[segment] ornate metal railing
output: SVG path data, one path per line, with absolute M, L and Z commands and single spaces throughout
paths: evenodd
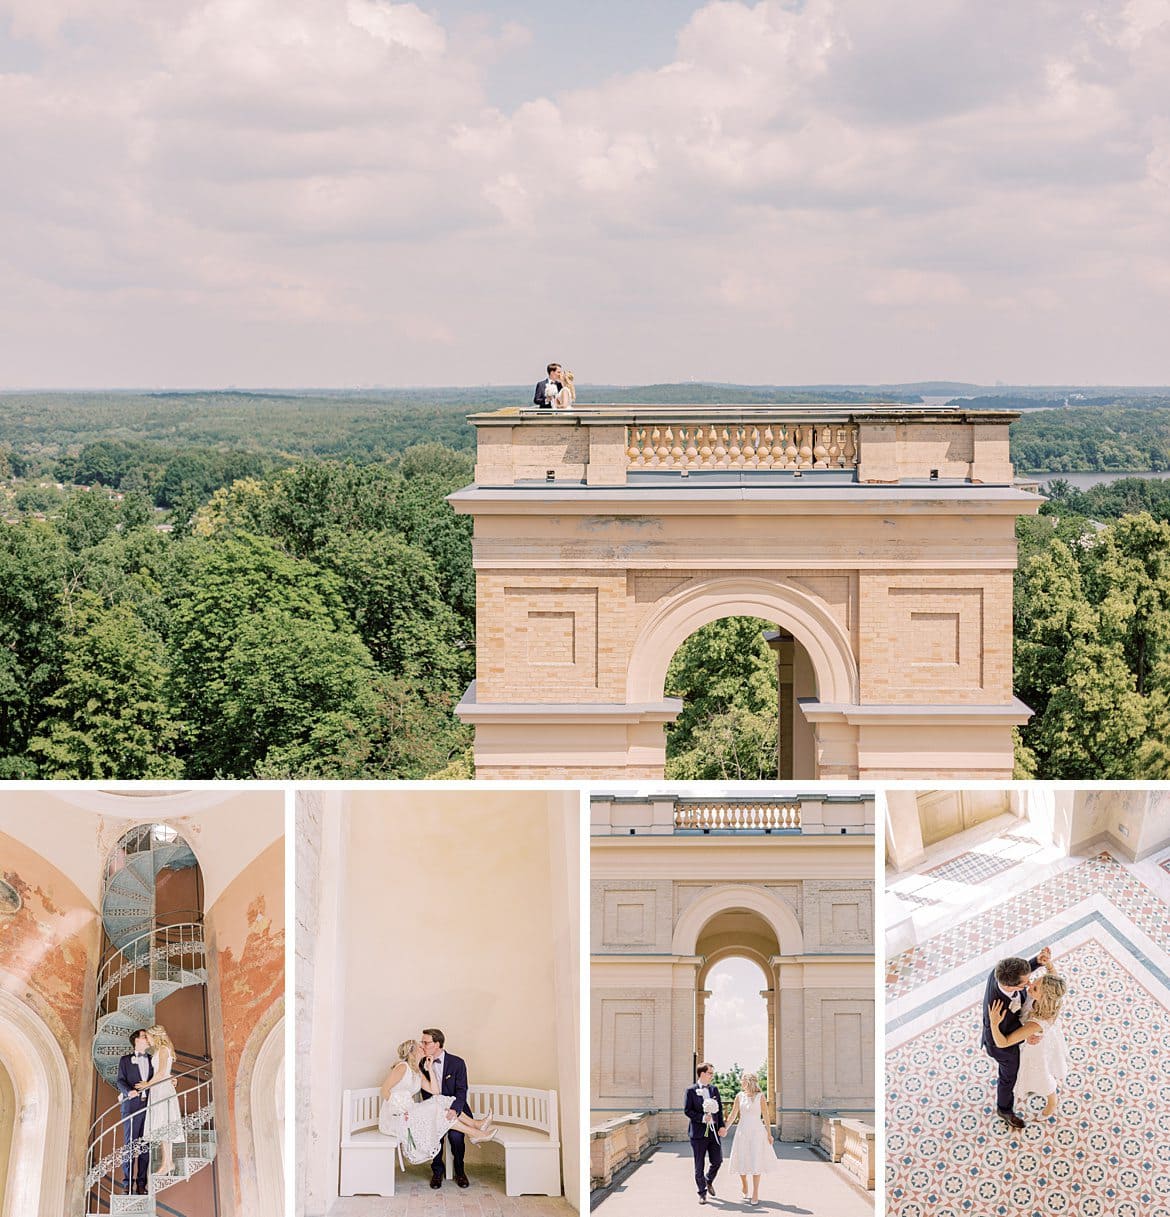
M 674 811 L 674 825 L 677 830 L 708 831 L 748 831 L 752 832 L 799 831 L 801 826 L 801 806 L 799 801 L 753 800 L 689 800 L 676 803 Z
M 715 419 L 694 422 L 686 421 L 633 424 L 626 426 L 626 447 L 629 469 L 758 470 L 852 470 L 858 465 L 858 425 L 844 421 L 789 421 L 731 422 Z
M 191 973 L 205 967 L 205 931 L 199 914 L 193 910 L 184 911 L 153 919 L 151 928 L 135 936 L 120 948 L 110 948 L 99 968 L 95 1024 L 118 1007 L 119 998 L 126 996 L 151 994 L 153 984 L 166 979 L 170 973 Z
M 115 1209 L 116 1187 L 127 1164 L 133 1179 L 133 1160 L 144 1152 L 151 1152 L 148 1192 L 152 1195 L 189 1178 L 215 1160 L 214 1094 L 210 1063 L 203 1063 L 173 1075 L 181 1115 L 180 1126 L 184 1140 L 175 1145 L 173 1173 L 164 1176 L 156 1174 L 159 1149 L 145 1135 L 126 1141 L 127 1118 L 122 1116 L 120 1102 L 110 1106 L 91 1124 L 85 1183 L 88 1200 L 86 1212 L 90 1214 L 107 1213 Z

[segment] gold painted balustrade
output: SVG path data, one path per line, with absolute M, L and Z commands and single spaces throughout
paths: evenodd
M 858 461 L 858 426 L 848 422 L 795 423 L 782 421 L 754 423 L 709 422 L 630 425 L 626 427 L 626 450 L 630 469 L 694 469 L 699 470 L 740 469 L 854 469 Z
M 733 801 L 690 801 L 677 803 L 674 812 L 675 829 L 710 831 L 765 831 L 780 830 L 799 831 L 801 827 L 801 806 L 799 802 L 762 801 L 750 802 L 737 800 Z

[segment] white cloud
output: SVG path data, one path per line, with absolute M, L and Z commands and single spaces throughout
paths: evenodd
M 161 300 L 174 299 L 198 337 L 170 373 L 175 382 L 229 379 L 243 382 L 296 383 L 278 362 L 286 345 L 258 346 L 251 361 L 223 336 L 233 316 L 278 327 L 292 317 L 317 321 L 300 355 L 314 382 L 523 380 L 548 347 L 570 352 L 584 379 L 634 380 L 689 375 L 758 380 L 889 379 L 933 374 L 990 379 L 1170 380 L 1155 318 L 1165 294 L 1164 251 L 1170 238 L 1170 24 L 1160 0 L 1101 0 L 1091 8 L 1055 1 L 990 7 L 975 0 L 906 0 L 896 16 L 867 0 L 709 2 L 679 31 L 674 61 L 574 87 L 503 112 L 491 104 L 487 68 L 542 53 L 523 27 L 483 24 L 457 39 L 420 5 L 367 0 L 0 0 L 14 38 L 38 47 L 34 68 L 0 76 L 0 151 L 9 170 L 0 203 L 0 265 L 57 303 L 51 316 L 0 303 L 17 332 L 3 355 L 12 383 L 60 382 L 60 368 L 42 369 L 34 334 L 67 310 L 99 310 L 116 298 L 125 340 L 76 345 L 77 381 L 134 382 L 135 326 L 151 327 Z M 386 325 L 377 345 L 338 339 L 355 318 Z M 1051 340 L 1039 346 L 1020 321 L 1033 308 L 1043 313 Z

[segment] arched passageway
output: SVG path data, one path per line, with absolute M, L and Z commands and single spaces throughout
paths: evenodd
M 68 1144 L 72 1107 L 72 1092 L 66 1060 L 51 1031 L 38 1014 L 10 990 L 15 978 L 0 972 L 0 1069 L 6 1077 L 5 1089 L 14 1108 L 7 1152 L 7 1169 L 0 1193 L 1 1217 L 60 1217 L 65 1210 Z

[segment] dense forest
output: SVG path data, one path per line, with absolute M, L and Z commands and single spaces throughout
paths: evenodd
M 474 590 L 468 518 L 454 516 L 444 497 L 471 478 L 469 409 L 505 403 L 468 389 L 457 401 L 435 391 L 301 396 L 272 394 L 90 395 L 0 395 L 0 777 L 470 777 L 470 733 L 452 713 L 474 670 Z M 1037 713 L 1018 738 L 1019 775 L 1073 778 L 1170 778 L 1170 481 L 1125 479 L 1082 492 L 1058 481 L 1039 516 L 1021 520 L 1016 599 L 1016 691 Z M 685 710 L 668 734 L 668 775 L 673 778 L 774 777 L 776 676 L 762 621 L 734 617 L 707 627 L 680 646 L 668 673 L 667 693 L 685 698 Z M 1013 455 L 1021 467 L 1054 469 L 1167 468 L 1167 405 L 1038 410 L 1013 427 Z M 649 386 L 642 391 L 666 401 L 686 386 Z

